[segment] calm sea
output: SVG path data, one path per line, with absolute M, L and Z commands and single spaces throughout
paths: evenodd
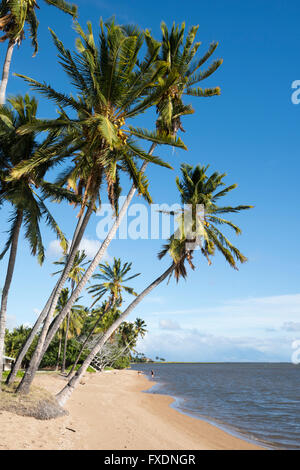
M 133 364 L 131 369 L 140 370 L 151 378 L 150 373 L 152 368 L 155 374 L 154 381 L 158 382 L 148 392 L 170 395 L 176 399 L 173 405 L 179 410 L 197 418 L 205 419 L 232 433 L 253 441 L 259 441 L 267 446 L 283 449 L 300 449 L 300 366 L 287 363 L 216 363 L 212 364 Z

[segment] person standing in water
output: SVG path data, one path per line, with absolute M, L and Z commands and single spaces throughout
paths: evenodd
M 151 377 L 154 378 L 154 372 L 155 371 L 151 370 Z

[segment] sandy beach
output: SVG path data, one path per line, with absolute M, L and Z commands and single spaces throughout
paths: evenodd
M 47 421 L 39 421 L 33 418 L 18 416 L 11 413 L 0 411 L 0 423 L 1 433 L 0 450 L 24 449 L 89 450 L 99 449 L 108 450 L 156 450 L 219 450 L 223 449 L 244 450 L 259 449 L 259 447 L 230 435 L 210 424 L 184 415 L 169 406 L 173 399 L 167 396 L 146 394 L 141 392 L 150 388 L 154 384 L 135 371 L 123 370 L 121 371 L 108 371 L 101 374 L 88 374 L 66 405 L 69 415 L 55 420 Z M 53 393 L 61 389 L 65 379 L 56 375 L 41 374 L 36 377 L 35 385 L 45 388 Z

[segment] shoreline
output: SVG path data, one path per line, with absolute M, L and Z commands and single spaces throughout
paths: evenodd
M 173 400 L 169 406 L 179 413 L 185 416 L 189 416 L 191 418 L 202 421 L 211 425 L 232 436 L 242 440 L 250 444 L 258 446 L 262 449 L 267 450 L 277 450 L 277 448 L 265 443 L 254 437 L 253 438 L 246 432 L 232 426 L 225 422 L 219 421 L 215 418 L 194 413 L 186 411 L 178 404 L 180 398 L 171 395 L 158 392 L 152 392 L 151 389 L 157 386 L 161 386 L 160 382 L 154 381 L 151 386 L 149 390 L 145 390 L 144 393 L 152 394 L 158 396 L 168 396 Z M 148 377 L 144 374 L 145 378 Z
M 87 374 L 73 394 L 66 406 L 69 415 L 50 421 L 39 421 L 33 418 L 18 416 L 8 412 L 0 411 L 0 424 L 2 435 L 0 449 L 10 450 L 14 449 L 67 450 L 205 450 L 264 450 L 261 446 L 253 444 L 234 436 L 203 420 L 186 415 L 171 406 L 174 400 L 171 396 L 148 393 L 153 385 L 152 381 L 132 370 L 113 370 L 98 374 Z M 44 374 L 36 377 L 35 385 L 45 388 L 52 393 L 56 393 L 65 384 L 64 377 Z

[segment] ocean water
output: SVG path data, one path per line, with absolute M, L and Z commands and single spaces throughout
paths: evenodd
M 180 411 L 194 417 L 207 420 L 230 432 L 248 440 L 256 442 L 275 449 L 300 449 L 300 365 L 295 365 L 288 363 L 187 363 L 185 364 L 134 364 L 131 368 L 135 370 L 140 370 L 151 379 L 151 368 L 155 373 L 154 381 L 158 382 L 147 392 L 170 395 L 176 399 L 173 405 Z

